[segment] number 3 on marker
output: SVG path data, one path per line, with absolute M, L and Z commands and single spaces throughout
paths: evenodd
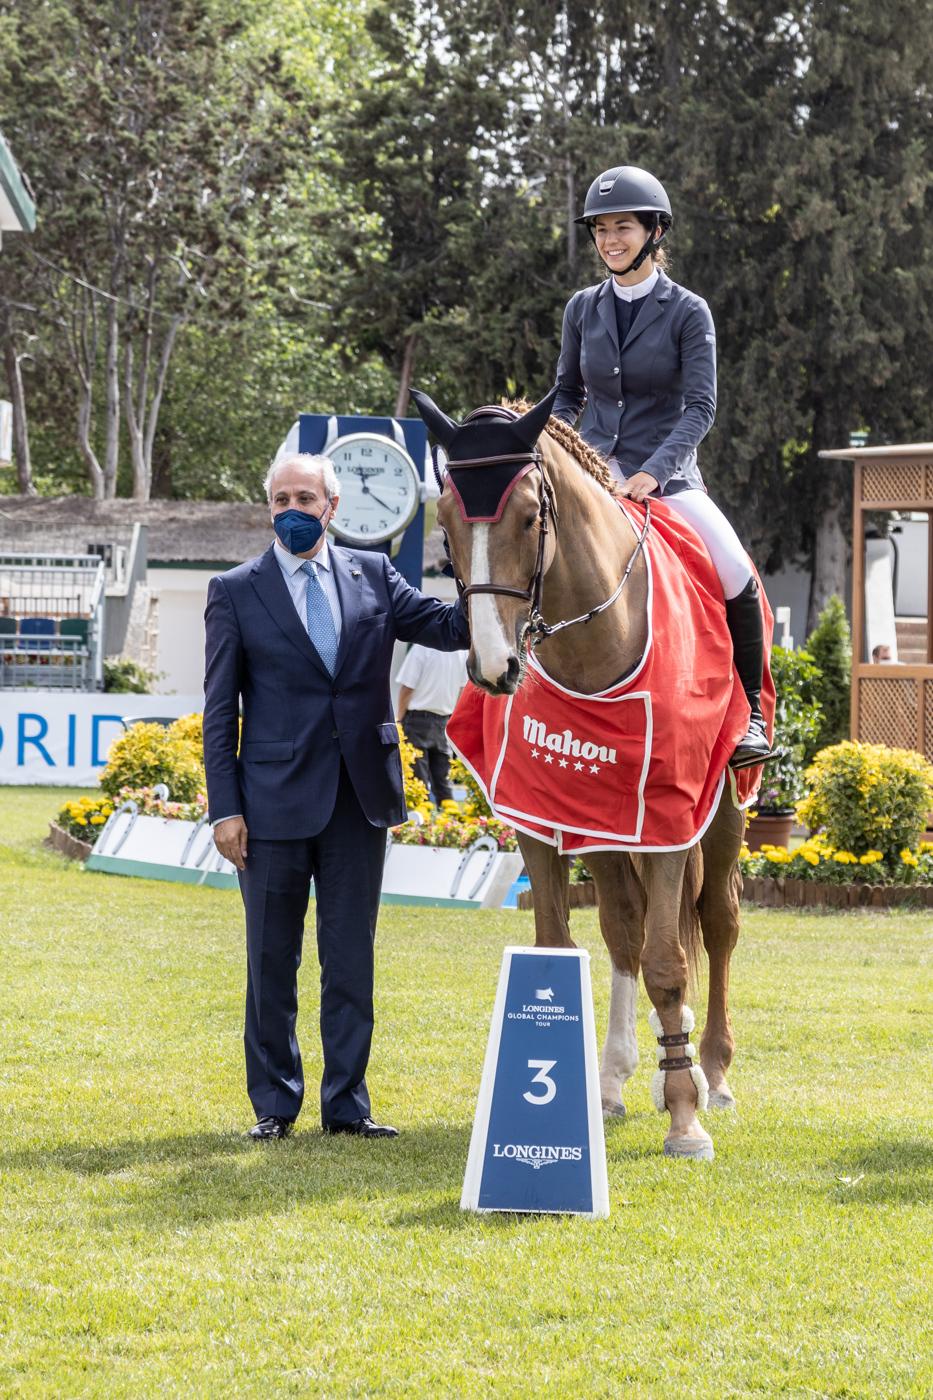
M 528 1067 L 538 1071 L 533 1078 L 532 1083 L 540 1083 L 544 1088 L 544 1092 L 540 1094 L 534 1094 L 529 1091 L 524 1092 L 523 1097 L 529 1103 L 538 1106 L 542 1106 L 552 1101 L 557 1091 L 555 1082 L 548 1073 L 555 1065 L 557 1061 L 540 1060 L 534 1059 L 528 1061 Z

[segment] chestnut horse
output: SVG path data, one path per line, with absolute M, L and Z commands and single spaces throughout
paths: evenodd
M 648 572 L 641 546 L 616 500 L 609 468 L 566 424 L 549 417 L 553 394 L 522 414 L 507 408 L 484 408 L 456 424 L 424 394 L 412 391 L 421 415 L 450 456 L 437 511 L 472 627 L 467 670 L 473 683 L 493 695 L 513 694 L 524 681 L 527 646 L 533 644 L 542 667 L 558 684 L 583 694 L 603 693 L 633 668 L 647 647 Z M 603 1110 L 608 1115 L 625 1116 L 621 1090 L 638 1065 L 635 1020 L 639 968 L 654 1010 L 649 1020 L 661 1047 L 651 1093 L 658 1108 L 670 1114 L 665 1155 L 711 1160 L 713 1142 L 696 1115 L 708 1105 L 735 1107 L 726 1076 L 735 1048 L 727 1000 L 730 957 L 738 937 L 741 882 L 737 861 L 746 822 L 726 784 L 717 811 L 699 842 L 688 849 L 654 854 L 618 851 L 587 852 L 585 859 L 597 887 L 600 926 L 612 963 L 610 1014 L 600 1071 Z M 537 946 L 573 947 L 569 924 L 569 860 L 552 846 L 520 831 L 518 841 L 532 887 Z M 700 953 L 700 927 L 709 962 L 708 1010 L 697 1067 L 690 1038 L 694 1018 L 685 1000 L 690 974 Z M 457 467 L 470 467 L 469 483 L 487 494 L 479 510 L 466 510 L 450 472 L 462 483 L 467 475 Z

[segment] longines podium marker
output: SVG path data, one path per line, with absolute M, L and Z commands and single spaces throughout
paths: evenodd
M 504 951 L 462 1193 L 461 1208 L 476 1211 L 576 1213 L 592 1217 L 609 1216 L 608 1187 L 588 953 L 578 949 L 537 949 L 508 947 Z

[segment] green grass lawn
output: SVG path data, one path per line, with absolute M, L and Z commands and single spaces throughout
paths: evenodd
M 629 1120 L 607 1126 L 611 1219 L 464 1216 L 457 1205 L 502 947 L 533 940 L 530 914 L 385 908 L 379 928 L 376 1035 L 370 1081 L 376 1115 L 403 1129 L 397 1143 L 322 1138 L 316 1129 L 317 973 L 312 939 L 302 973 L 301 1036 L 310 1093 L 294 1139 L 257 1148 L 241 1136 L 252 1119 L 244 1087 L 241 1033 L 245 970 L 241 906 L 237 894 L 87 874 L 38 845 L 62 791 L 0 789 L 3 948 L 0 974 L 0 1392 L 4 1395 L 639 1396 L 931 1396 L 931 1323 L 931 932 L 929 914 L 748 912 L 733 967 L 738 1116 L 706 1116 L 718 1153 L 713 1165 L 665 1160 L 661 1154 L 664 1124 L 648 1103 L 653 1041 L 641 1010 L 642 1066 L 627 1094 Z M 605 1027 L 609 970 L 592 911 L 576 918 L 576 938 L 593 952 L 597 1027 Z

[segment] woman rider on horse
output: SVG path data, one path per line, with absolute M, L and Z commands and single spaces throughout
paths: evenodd
M 730 523 L 710 499 L 698 467 L 697 448 L 713 424 L 716 405 L 715 328 L 706 301 L 667 278 L 661 244 L 673 221 L 669 198 L 656 177 L 636 166 L 618 166 L 603 173 L 590 185 L 579 222 L 585 225 L 611 278 L 577 292 L 566 305 L 553 414 L 572 425 L 584 409 L 577 431 L 606 459 L 620 484 L 619 494 L 638 502 L 658 495 L 693 527 L 706 546 L 723 587 L 736 668 L 752 711 L 748 732 L 735 751 L 733 766 L 746 766 L 768 758 L 770 746 L 760 705 L 763 662 L 763 628 L 758 587 L 749 558 Z

